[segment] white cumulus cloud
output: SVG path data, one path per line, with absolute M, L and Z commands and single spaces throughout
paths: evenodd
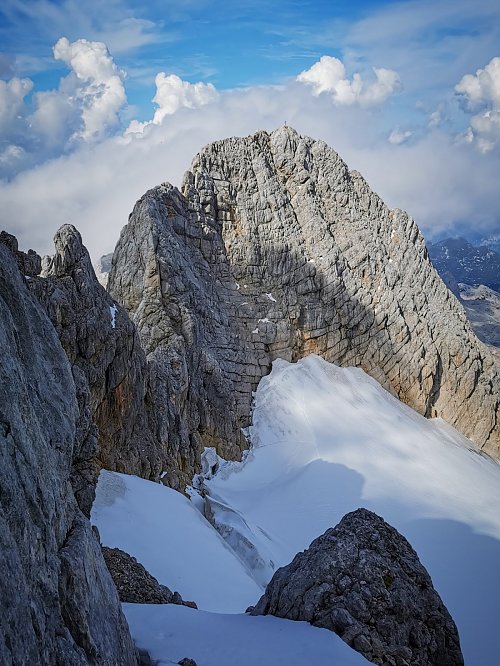
M 32 89 L 33 85 L 32 80 L 25 78 L 22 79 L 15 77 L 7 81 L 0 80 L 0 139 L 17 131 L 20 120 L 24 112 L 24 99 Z
M 482 69 L 478 69 L 475 75 L 469 74 L 465 75 L 455 87 L 455 91 L 464 99 L 467 110 L 471 112 L 470 125 L 467 135 L 468 140 L 476 142 L 481 152 L 487 152 L 495 147 L 500 141 L 500 57 L 495 57 Z
M 79 39 L 71 43 L 63 36 L 53 47 L 54 58 L 65 63 L 71 71 L 61 79 L 58 89 L 34 92 L 30 100 L 29 96 L 34 86 L 30 79 L 13 78 L 9 81 L 0 81 L 0 176 L 12 177 L 19 171 L 78 147 L 81 143 L 92 143 L 105 139 L 119 123 L 119 113 L 127 102 L 123 81 L 124 75 L 117 67 L 104 43 Z
M 401 88 L 400 78 L 396 71 L 383 68 L 373 68 L 376 81 L 366 84 L 359 73 L 355 73 L 351 79 L 347 78 L 346 69 L 341 60 L 331 56 L 324 55 L 311 68 L 300 73 L 297 78 L 298 82 L 312 86 L 314 95 L 318 96 L 323 93 L 330 93 L 335 104 L 340 105 L 351 105 L 357 103 L 363 105 L 373 105 L 381 103 Z
M 175 74 L 167 75 L 163 72 L 160 72 L 155 79 L 157 90 L 153 101 L 158 105 L 158 109 L 155 111 L 153 123 L 160 124 L 165 116 L 173 114 L 181 107 L 196 108 L 203 106 L 217 99 L 218 94 L 214 86 L 210 83 L 199 82 L 192 84 L 181 79 Z
M 53 50 L 55 59 L 65 62 L 72 71 L 61 83 L 60 90 L 61 95 L 70 97 L 74 100 L 81 111 L 82 125 L 80 132 L 81 137 L 86 141 L 100 138 L 107 129 L 117 124 L 119 112 L 126 102 L 126 95 L 122 80 L 123 74 L 116 66 L 105 44 L 101 42 L 93 42 L 82 38 L 71 43 L 63 36 L 55 45 Z
M 125 135 L 142 134 L 149 125 L 161 125 L 166 116 L 172 115 L 182 108 L 196 109 L 218 100 L 219 95 L 213 84 L 200 82 L 193 83 L 183 80 L 175 74 L 168 75 L 164 72 L 160 72 L 155 76 L 156 93 L 152 100 L 157 106 L 152 120 L 144 122 L 132 120 L 126 130 Z

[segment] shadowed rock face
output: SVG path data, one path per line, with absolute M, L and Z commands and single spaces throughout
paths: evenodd
M 29 281 L 30 288 L 42 304 L 55 328 L 72 367 L 72 372 L 77 389 L 80 414 L 78 425 L 78 450 L 74 453 L 72 481 L 81 509 L 89 516 L 98 474 L 100 467 L 158 480 L 162 470 L 161 449 L 150 426 L 147 410 L 147 364 L 135 327 L 122 307 L 113 300 L 97 280 L 87 251 L 77 230 L 70 225 L 63 225 L 54 238 L 56 252 L 53 257 L 44 258 L 41 276 Z
M 456 626 L 433 586 L 430 577 L 407 540 L 381 518 L 366 509 L 359 509 L 346 515 L 336 527 L 328 530 L 311 544 L 307 550 L 297 555 L 290 564 L 275 573 L 264 594 L 252 611 L 253 615 L 274 615 L 292 620 L 307 621 L 314 625 L 332 630 L 351 646 L 371 661 L 384 666 L 464 666 Z
M 109 571 L 117 589 L 121 602 L 130 603 L 153 604 L 168 604 L 185 605 L 192 608 L 197 608 L 196 602 L 184 601 L 178 592 L 173 592 L 166 586 L 161 584 L 133 557 L 120 549 L 102 546 L 102 553 Z
M 57 666 L 136 664 L 136 653 L 112 582 L 89 524 L 78 507 L 71 484 L 73 458 L 80 445 L 78 423 L 83 423 L 84 415 L 79 415 L 77 393 L 70 365 L 53 327 L 39 303 L 29 291 L 24 276 L 18 269 L 19 258 L 0 241 L 0 559 L 0 664 L 53 664 Z
M 242 139 L 228 139 L 207 146 L 194 160 L 180 191 L 166 183 L 146 193 L 137 203 L 115 251 L 108 287 L 112 296 L 125 307 L 137 325 L 150 367 L 154 399 L 162 408 L 156 430 L 171 460 L 168 471 L 186 479 L 197 469 L 201 446 L 215 446 L 220 454 L 234 459 L 245 444 L 240 429 L 248 425 L 253 391 L 276 357 L 294 361 L 314 351 L 335 364 L 359 366 L 423 415 L 443 417 L 491 454 L 499 456 L 499 370 L 491 355 L 471 331 L 461 306 L 442 282 L 428 260 L 424 242 L 413 220 L 400 210 L 389 210 L 358 173 L 350 171 L 337 154 L 322 142 L 300 136 L 286 126 L 269 135 L 264 132 Z

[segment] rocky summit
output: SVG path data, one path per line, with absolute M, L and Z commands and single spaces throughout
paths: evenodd
M 246 138 L 233 138 L 210 144 L 195 157 L 180 190 L 166 183 L 149 191 L 137 202 L 114 252 L 108 287 L 111 296 L 124 306 L 137 327 L 147 357 L 155 402 L 163 407 L 156 426 L 164 451 L 168 483 L 175 486 L 189 478 L 198 466 L 202 447 L 214 446 L 223 457 L 235 458 L 246 444 L 240 430 L 249 424 L 253 391 L 276 357 L 294 361 L 313 352 L 336 364 L 360 366 L 407 404 L 426 416 L 441 416 L 495 457 L 500 451 L 498 419 L 500 376 L 498 364 L 472 332 L 462 308 L 431 266 L 423 239 L 413 219 L 401 210 L 390 210 L 370 188 L 358 172 L 351 172 L 339 156 L 323 142 L 300 136 L 288 126 L 271 133 L 261 132 Z

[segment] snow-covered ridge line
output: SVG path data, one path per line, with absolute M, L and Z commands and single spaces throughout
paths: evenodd
M 205 493 L 204 506 L 217 532 L 185 497 L 161 485 L 122 475 L 101 473 L 93 516 L 105 544 L 117 545 L 138 558 L 161 581 L 197 603 L 202 609 L 239 613 L 255 603 L 273 570 L 287 563 L 328 528 L 336 525 L 345 514 L 363 505 L 383 517 L 409 540 L 433 579 L 433 583 L 458 626 L 467 666 L 494 664 L 497 657 L 496 620 L 500 613 L 500 515 L 500 465 L 443 421 L 429 421 L 392 396 L 360 369 L 336 367 L 313 355 L 293 364 L 277 360 L 270 375 L 262 380 L 257 390 L 250 434 L 253 447 L 242 463 L 228 463 L 208 454 L 201 491 Z M 106 499 L 106 484 L 117 477 L 125 494 L 115 491 Z M 139 526 L 134 534 L 130 532 L 130 524 Z

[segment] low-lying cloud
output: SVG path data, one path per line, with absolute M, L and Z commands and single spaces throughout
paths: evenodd
M 2 157 L 6 153 L 7 171 L 15 161 L 25 166 L 15 178 L 0 183 L 3 226 L 19 237 L 22 248 L 32 247 L 41 253 L 52 252 L 51 238 L 60 225 L 69 222 L 77 226 L 95 259 L 112 250 L 136 200 L 148 189 L 166 180 L 178 185 L 193 156 L 208 142 L 230 136 L 247 135 L 261 129 L 271 131 L 287 122 L 301 133 L 326 141 L 346 160 L 350 168 L 359 170 L 389 206 L 403 208 L 413 215 L 428 238 L 452 232 L 462 224 L 488 234 L 498 229 L 498 178 L 500 159 L 499 151 L 480 152 L 475 142 L 458 141 L 444 124 L 423 119 L 423 129 L 401 129 L 390 114 L 386 114 L 384 105 L 402 86 L 395 71 L 375 68 L 372 80 L 356 75 L 348 76 L 343 62 L 326 55 L 309 69 L 279 86 L 258 86 L 219 92 L 210 83 L 185 81 L 173 74 L 158 73 L 150 121 L 134 123 L 110 136 L 127 106 L 123 73 L 119 71 L 104 44 L 82 40 L 71 43 L 64 39 L 57 42 L 54 53 L 71 69 L 57 90 L 34 93 L 35 110 L 28 113 L 25 101 L 31 82 L 4 83 L 0 88 L 0 137 L 4 138 Z M 480 101 L 493 107 L 496 102 L 491 88 L 481 88 Z M 4 142 L 24 128 L 30 141 Z M 474 98 L 472 83 L 468 78 L 461 92 Z M 13 114 L 3 104 L 8 99 L 17 104 L 18 114 Z

